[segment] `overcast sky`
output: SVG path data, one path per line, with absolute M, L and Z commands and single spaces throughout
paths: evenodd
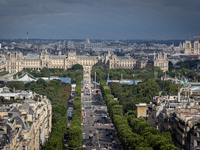
M 29 38 L 66 39 L 83 39 L 87 38 L 92 39 L 168 39 L 190 39 L 190 31 L 193 38 L 194 35 L 200 35 L 200 0 L 0 0 L 0 38 L 26 38 L 26 32 L 29 31 Z

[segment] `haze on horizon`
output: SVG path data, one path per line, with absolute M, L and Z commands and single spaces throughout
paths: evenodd
M 29 38 L 58 39 L 84 39 L 88 38 L 93 39 L 155 39 L 159 40 L 172 39 L 190 39 L 190 31 L 192 37 L 200 35 L 200 10 L 199 8 L 200 4 L 199 0 L 152 0 L 98 0 L 100 1 L 92 0 L 36 0 L 32 1 L 22 0 L 0 0 L 0 38 L 26 38 L 26 32 L 29 32 Z

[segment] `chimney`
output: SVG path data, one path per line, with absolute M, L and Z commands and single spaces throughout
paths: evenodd
M 187 97 L 187 88 L 185 88 L 185 97 Z
M 61 56 L 61 51 L 60 52 L 59 50 L 58 55 Z
M 180 88 L 178 88 L 178 101 L 180 104 Z

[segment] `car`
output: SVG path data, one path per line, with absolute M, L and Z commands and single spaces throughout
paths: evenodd
M 92 134 L 95 136 L 96 136 L 96 133 Z
M 117 145 L 116 144 L 112 144 L 113 147 L 116 148 L 117 148 Z
M 86 145 L 82 145 L 82 150 L 86 150 Z
M 100 109 L 105 109 L 105 106 L 100 106 Z
M 96 139 L 95 141 L 96 145 L 98 143 Z
M 86 109 L 91 109 L 91 106 L 87 106 L 87 107 L 84 108 Z

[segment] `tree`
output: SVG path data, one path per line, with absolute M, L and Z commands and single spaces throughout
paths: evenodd
M 169 60 L 168 67 L 169 67 L 169 71 L 172 71 L 170 70 L 174 69 L 173 63 L 170 61 Z
M 127 97 L 125 93 L 121 93 L 118 98 L 119 104 L 122 105 L 126 102 Z
M 49 77 L 50 76 L 50 72 L 48 68 L 44 67 L 39 71 L 41 72 L 41 76 L 44 77 Z
M 159 89 L 160 89 L 159 86 L 154 79 L 149 79 L 148 81 L 140 84 L 138 88 L 140 94 L 141 93 L 144 97 L 149 96 L 153 96 L 158 95 Z
M 73 71 L 79 70 L 83 70 L 83 66 L 79 64 L 76 64 L 72 66 L 71 70 L 75 70 Z
M 190 69 L 190 67 L 189 63 L 182 63 L 180 66 L 181 69 L 186 68 L 186 69 Z
M 3 83 L 1 87 L 4 87 L 5 85 L 11 89 L 11 91 L 14 87 L 16 90 L 24 90 L 25 87 L 24 82 L 20 81 L 9 81 L 5 83 Z

